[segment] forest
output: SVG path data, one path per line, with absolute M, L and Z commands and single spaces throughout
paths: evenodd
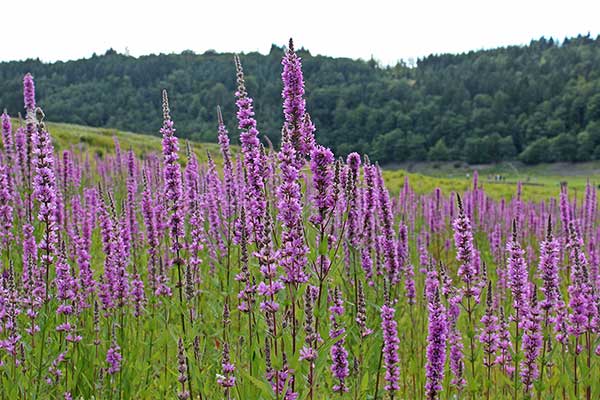
M 600 37 L 592 38 L 589 34 L 561 40 L 543 37 L 524 46 L 513 46 L 455 54 L 430 55 L 412 63 L 400 62 L 392 66 L 382 65 L 375 60 L 356 60 L 315 55 L 304 49 L 299 50 L 306 81 L 306 100 L 319 142 L 343 156 L 351 152 L 368 153 L 371 159 L 383 165 L 407 161 L 436 161 L 463 160 L 471 164 L 488 163 L 518 159 L 529 164 L 560 161 L 576 162 L 600 159 Z M 54 121 L 113 128 L 157 135 L 161 125 L 160 94 L 163 87 L 174 93 L 171 100 L 172 114 L 178 122 L 178 136 L 201 141 L 216 141 L 217 105 L 222 107 L 226 125 L 232 131 L 236 129 L 234 97 L 236 84 L 233 54 L 207 51 L 202 54 L 186 51 L 179 54 L 164 54 L 133 57 L 110 49 L 105 54 L 75 61 L 46 63 L 36 59 L 0 63 L 0 107 L 15 115 L 22 110 L 22 76 L 31 71 L 39 85 L 40 105 Z M 267 55 L 256 53 L 241 54 L 248 92 L 255 100 L 255 110 L 261 135 L 278 147 L 283 121 L 281 105 L 281 59 L 285 48 L 273 45 Z

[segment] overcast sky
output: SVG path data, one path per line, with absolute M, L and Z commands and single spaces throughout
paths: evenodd
M 354 1 L 311 0 L 295 1 L 168 0 L 159 1 L 103 0 L 2 0 L 0 11 L 0 60 L 18 60 L 38 57 L 45 61 L 76 59 L 104 52 L 110 48 L 136 56 L 154 53 L 168 53 L 189 50 L 201 53 L 208 49 L 231 52 L 268 51 L 272 43 L 283 45 L 291 35 L 297 46 L 306 48 L 315 54 L 367 59 L 371 57 L 388 64 L 436 53 L 450 53 L 515 44 L 526 44 L 533 38 L 545 37 L 562 38 L 590 32 L 595 37 L 600 31 L 600 0 L 573 0 L 567 1 L 539 0 L 440 0 L 384 1 L 378 0 Z

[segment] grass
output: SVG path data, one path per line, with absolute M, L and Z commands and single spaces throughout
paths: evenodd
M 128 132 L 110 128 L 97 128 L 79 125 L 53 122 L 48 122 L 48 128 L 52 138 L 54 147 L 57 151 L 73 147 L 85 149 L 89 150 L 91 154 L 97 154 L 101 156 L 114 151 L 114 137 L 118 138 L 122 151 L 126 151 L 131 148 L 138 157 L 143 157 L 148 153 L 161 151 L 161 137 L 155 136 Z M 218 161 L 220 158 L 219 146 L 215 143 L 210 143 L 190 142 L 191 147 L 198 157 L 200 162 L 207 161 L 207 153 L 210 153 L 213 158 Z M 181 150 L 185 153 L 185 141 L 181 140 L 180 143 Z M 13 127 L 19 124 L 19 120 L 13 120 Z M 237 152 L 234 147 L 232 152 Z
M 461 162 L 433 163 L 429 162 L 406 164 L 401 164 L 385 170 L 384 175 L 388 187 L 393 194 L 399 192 L 407 175 L 415 191 L 420 194 L 429 193 L 438 186 L 445 193 L 452 191 L 462 191 L 472 186 L 472 177 L 475 170 L 479 175 L 479 183 L 485 187 L 487 195 L 495 199 L 510 199 L 516 192 L 517 182 L 523 182 L 522 195 L 525 200 L 538 201 L 558 196 L 562 182 L 567 182 L 571 193 L 578 196 L 582 194 L 588 181 L 594 184 L 600 183 L 600 161 L 584 163 L 566 163 L 544 164 L 530 166 L 514 162 L 507 162 L 491 165 L 480 165 L 470 166 Z M 502 175 L 502 181 L 495 181 L 495 175 Z
M 467 190 L 472 184 L 473 171 L 477 170 L 479 174 L 479 181 L 486 189 L 486 194 L 495 199 L 509 199 L 515 194 L 517 181 L 523 183 L 522 195 L 525 200 L 538 201 L 558 196 L 560 189 L 560 182 L 567 181 L 573 194 L 582 194 L 588 179 L 593 183 L 600 182 L 600 161 L 574 164 L 563 163 L 526 166 L 520 163 L 501 163 L 492 165 L 470 166 L 463 163 L 448 162 L 444 163 L 421 163 L 403 164 L 385 170 L 384 175 L 387 185 L 392 194 L 397 194 L 401 189 L 407 174 L 411 185 L 417 194 L 431 193 L 438 186 L 444 193 Z M 49 122 L 48 126 L 57 150 L 80 146 L 89 149 L 91 153 L 101 155 L 114 149 L 113 137 L 117 137 L 123 150 L 131 148 L 138 155 L 143 156 L 151 152 L 161 152 L 161 137 L 128 132 L 109 128 L 96 128 L 71 124 Z M 219 164 L 220 156 L 218 144 L 212 143 L 189 142 L 201 162 L 206 161 L 208 152 Z M 496 175 L 501 175 L 506 179 L 498 183 L 492 178 Z M 232 145 L 232 151 L 236 152 L 237 148 Z M 16 119 L 12 124 L 19 125 Z

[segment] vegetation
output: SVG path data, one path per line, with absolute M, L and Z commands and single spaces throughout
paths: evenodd
M 101 158 L 113 154 L 115 150 L 114 143 L 119 143 L 123 151 L 131 150 L 140 157 L 144 157 L 152 153 L 160 153 L 161 145 L 160 138 L 142 134 L 123 131 L 111 128 L 97 128 L 86 126 L 64 123 L 47 122 L 46 125 L 52 134 L 54 147 L 56 151 L 68 150 L 87 153 Z M 220 165 L 221 159 L 218 144 L 192 141 L 186 142 L 194 152 L 199 160 L 206 161 L 209 153 Z M 15 127 L 24 125 L 24 121 L 13 119 L 11 124 Z M 237 148 L 233 147 L 232 151 L 237 153 Z
M 464 160 L 470 163 L 488 163 L 519 158 L 525 163 L 600 160 L 600 37 L 594 39 L 588 35 L 559 41 L 542 38 L 527 45 L 477 51 L 455 55 L 432 55 L 421 59 L 413 66 L 402 63 L 392 66 L 381 66 L 374 60 L 364 61 L 311 55 L 308 51 L 300 50 L 307 79 L 307 100 L 320 142 L 342 155 L 355 151 L 368 154 L 382 164 L 412 160 Z M 110 51 L 81 60 L 48 64 L 35 60 L 0 63 L 0 104 L 14 115 L 22 109 L 20 87 L 23 74 L 31 70 L 40 87 L 41 105 L 54 120 L 78 124 L 156 134 L 160 119 L 158 98 L 162 87 L 173 91 L 172 112 L 178 122 L 179 136 L 200 141 L 214 141 L 215 105 L 221 104 L 227 125 L 231 130 L 235 127 L 232 100 L 235 89 L 233 55 L 213 52 L 151 55 L 136 58 Z M 282 48 L 273 45 L 268 55 L 253 53 L 244 55 L 247 88 L 256 98 L 256 112 L 262 134 L 278 145 L 283 118 L 279 105 L 282 85 L 278 81 Z
M 405 176 L 393 197 L 384 181 L 382 168 L 354 152 L 341 160 L 315 140 L 313 125 L 306 111 L 302 67 L 291 43 L 283 59 L 283 131 L 280 149 L 263 148 L 240 59 L 236 58 L 237 80 L 236 102 L 240 147 L 234 153 L 220 111 L 217 131 L 222 168 L 219 174 L 212 156 L 200 163 L 195 152 L 181 150 L 166 90 L 162 92 L 162 141 L 142 142 L 145 137 L 46 124 L 44 111 L 37 105 L 32 75 L 24 76 L 25 124 L 12 127 L 9 115 L 1 114 L 0 182 L 0 395 L 10 399 L 267 399 L 271 400 L 444 398 L 526 399 L 555 397 L 595 399 L 600 396 L 600 384 L 595 374 L 600 364 L 600 272 L 597 190 L 587 182 L 584 196 L 574 197 L 563 184 L 556 199 L 526 202 L 521 184 L 512 198 L 495 199 L 489 196 L 476 173 L 465 187 L 446 193 L 438 186 L 418 195 Z M 115 151 L 99 154 L 112 140 Z M 389 171 L 388 183 L 400 177 Z M 122 151 L 120 138 L 131 145 Z M 59 133 L 82 129 L 79 135 Z
M 570 167 L 572 174 L 568 175 L 561 174 L 561 168 L 555 169 L 548 165 L 539 165 L 535 167 L 520 168 L 516 173 L 514 168 L 502 164 L 478 170 L 482 180 L 481 185 L 486 185 L 486 194 L 493 199 L 510 199 L 516 192 L 517 182 L 523 182 L 522 196 L 524 200 L 539 201 L 557 196 L 560 191 L 560 182 L 567 182 L 577 196 L 581 196 L 584 192 L 588 180 L 600 181 L 600 163 L 579 164 L 580 169 L 575 171 Z M 62 123 L 48 122 L 47 126 L 52 134 L 55 150 L 70 150 L 105 157 L 114 155 L 115 138 L 124 151 L 130 149 L 141 157 L 161 151 L 161 142 L 159 138 L 141 134 L 121 131 L 116 129 L 98 128 Z M 436 188 L 440 188 L 444 194 L 456 191 L 467 191 L 472 184 L 471 177 L 475 170 L 469 167 L 457 167 L 451 163 L 432 163 L 426 162 L 415 172 L 410 173 L 400 169 L 383 169 L 383 176 L 391 194 L 396 195 L 400 193 L 406 177 L 410 180 L 412 189 L 418 196 L 430 193 Z M 190 145 L 199 160 L 206 161 L 209 153 L 218 166 L 222 166 L 222 160 L 218 144 L 190 141 Z M 487 175 L 502 174 L 507 180 L 502 182 L 488 181 Z M 239 151 L 239 147 L 232 145 L 231 150 L 235 154 Z M 20 122 L 15 119 L 12 126 L 18 126 Z

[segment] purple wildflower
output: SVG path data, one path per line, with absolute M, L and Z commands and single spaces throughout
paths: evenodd
M 399 382 L 400 374 L 398 351 L 399 349 L 399 342 L 397 324 L 394 317 L 395 309 L 385 303 L 381 308 L 381 327 L 383 334 L 383 356 L 384 366 L 386 370 L 385 379 L 387 383 L 385 386 L 385 390 L 392 392 L 400 390 Z
M 42 122 L 39 127 L 37 134 L 33 136 L 33 142 L 34 146 L 33 150 L 35 170 L 35 175 L 33 183 L 33 196 L 39 203 L 38 220 L 44 224 L 45 232 L 43 237 L 39 244 L 39 249 L 42 253 L 41 258 L 46 277 L 48 276 L 48 270 L 53 262 L 58 238 L 57 234 L 58 228 L 56 217 L 56 210 L 57 194 L 56 181 L 54 173 L 54 161 L 53 148 L 50 137 Z M 48 288 L 46 282 L 46 291 L 45 296 L 48 297 Z
M 266 206 L 266 201 L 263 194 L 264 185 L 265 163 L 261 154 L 256 120 L 254 119 L 253 100 L 248 95 L 246 90 L 243 71 L 239 57 L 235 56 L 234 59 L 236 66 L 238 87 L 235 94 L 236 98 L 238 126 L 241 131 L 240 136 L 240 140 L 243 159 L 243 163 L 247 176 L 246 207 L 248 211 L 250 227 L 255 234 L 257 241 L 260 239 L 257 235 L 261 235 L 263 231 L 261 220 L 265 214 Z
M 549 215 L 548 222 L 548 229 L 546 239 L 540 245 L 540 255 L 539 268 L 541 277 L 543 284 L 541 290 L 545 297 L 540 303 L 541 309 L 548 313 L 556 310 L 559 293 L 559 273 L 558 266 L 560 250 L 559 244 L 552 234 L 552 225 L 551 218 Z
M 399 277 L 397 253 L 395 239 L 395 233 L 393 227 L 393 216 L 391 203 L 389 193 L 384 184 L 381 170 L 377 169 L 376 182 L 378 192 L 379 216 L 379 221 L 382 225 L 380 239 L 382 243 L 382 248 L 384 259 L 385 270 L 388 275 L 389 284 L 394 285 L 398 283 Z
M 281 278 L 285 283 L 296 285 L 308 281 L 308 276 L 305 271 L 308 249 L 305 244 L 302 220 L 301 188 L 299 181 L 299 171 L 294 161 L 295 157 L 295 151 L 288 137 L 284 137 L 279 157 L 281 172 L 281 183 L 277 189 L 278 218 L 283 226 L 281 252 L 281 263 L 286 274 Z
M 330 314 L 331 328 L 329 334 L 330 338 L 335 339 L 339 338 L 332 346 L 330 353 L 332 361 L 331 370 L 334 378 L 338 380 L 338 383 L 333 387 L 333 391 L 341 393 L 349 391 L 344 381 L 349 376 L 348 359 L 347 361 L 348 353 L 344 346 L 345 340 L 344 336 L 345 330 L 341 325 L 339 319 L 344 313 L 343 302 L 339 288 L 336 287 L 333 298 L 333 305 L 329 308 Z
M 477 272 L 474 263 L 474 258 L 473 235 L 470 221 L 464 210 L 460 196 L 457 193 L 457 200 L 459 209 L 459 213 L 453 224 L 455 245 L 457 250 L 456 258 L 459 263 L 458 271 L 458 275 L 466 285 L 466 290 L 465 295 L 468 297 L 472 296 L 476 298 L 478 294 L 476 288 L 475 281 L 477 277 Z
M 229 388 L 235 387 L 235 377 L 233 374 L 235 371 L 235 365 L 232 364 L 229 355 L 229 345 L 226 341 L 223 345 L 223 355 L 221 359 L 221 367 L 222 375 L 218 375 L 217 379 L 217 383 L 224 388 L 226 393 L 229 393 Z
M 332 186 L 334 175 L 333 164 L 334 166 L 334 156 L 330 149 L 320 146 L 315 146 L 311 154 L 311 162 L 310 166 L 313 177 L 314 194 L 312 198 L 316 213 L 311 216 L 311 222 L 317 225 L 325 224 L 326 220 L 332 209 L 333 205 Z
M 516 320 L 524 316 L 527 308 L 528 288 L 528 269 L 524 257 L 525 252 L 520 245 L 517 238 L 516 221 L 513 221 L 513 231 L 512 240 L 507 244 L 507 248 L 509 257 L 508 262 L 508 285 L 512 293 L 513 302 L 513 306 L 516 311 Z
M 225 217 L 228 218 L 232 216 L 236 208 L 236 204 L 237 200 L 234 194 L 234 184 L 233 169 L 230 148 L 230 142 L 227 130 L 223 121 L 223 118 L 220 107 L 217 108 L 218 120 L 218 140 L 220 147 L 221 154 L 223 158 L 223 174 L 224 178 L 227 207 L 225 209 Z
M 399 265 L 399 270 L 404 274 L 404 284 L 406 296 L 410 305 L 415 305 L 416 293 L 414 277 L 414 268 L 410 259 L 408 237 L 408 229 L 404 222 L 400 222 L 398 232 L 397 257 Z
M 493 305 L 492 282 L 489 280 L 487 292 L 486 308 L 484 316 L 481 319 L 481 323 L 483 328 L 479 336 L 479 340 L 483 346 L 484 358 L 483 363 L 485 367 L 490 368 L 494 365 L 494 356 L 499 347 L 500 338 L 499 333 L 498 317 L 494 315 Z M 489 377 L 489 369 L 488 371 L 488 379 Z
M 298 159 L 309 155 L 314 144 L 313 127 L 310 119 L 306 120 L 305 115 L 304 84 L 301 61 L 295 52 L 292 39 L 290 39 L 288 48 L 282 60 L 283 69 L 282 74 L 283 88 L 282 93 L 284 114 L 285 120 L 284 129 L 289 137 L 290 142 Z
M 35 91 L 35 87 L 33 77 L 29 72 L 24 77 L 23 81 L 24 93 L 24 104 L 26 110 L 33 110 L 36 108 Z
M 164 181 L 165 198 L 169 205 L 169 214 L 170 212 L 169 224 L 171 240 L 171 250 L 178 255 L 178 251 L 182 248 L 182 243 L 180 243 L 184 235 L 184 227 L 183 206 L 182 202 L 183 194 L 181 174 L 181 170 L 178 161 L 178 153 L 179 149 L 178 140 L 176 136 L 173 122 L 171 119 L 168 98 L 166 90 L 163 90 L 163 125 L 160 131 L 162 135 L 162 145 L 164 164 L 164 169 L 163 173 Z M 180 260 L 175 259 L 174 262 L 179 264 Z
M 543 338 L 541 331 L 541 320 L 540 311 L 537 300 L 536 288 L 534 286 L 531 291 L 531 298 L 523 326 L 523 339 L 521 348 L 524 354 L 524 358 L 521 364 L 521 379 L 524 386 L 524 391 L 526 394 L 530 392 L 534 382 L 539 376 L 538 366 L 536 362 L 541 350 Z
M 111 376 L 117 373 L 121 370 L 122 357 L 121 353 L 121 349 L 116 340 L 115 332 L 113 326 L 112 332 L 112 336 L 111 345 L 107 352 L 106 357 L 106 362 L 108 365 L 108 372 Z
M 440 393 L 443 389 L 442 384 L 444 376 L 444 368 L 446 352 L 446 343 L 448 331 L 446 316 L 446 311 L 440 300 L 439 290 L 437 286 L 428 306 L 429 312 L 428 342 L 427 349 L 426 378 L 426 382 L 425 386 L 427 398 L 432 400 L 438 398 Z

